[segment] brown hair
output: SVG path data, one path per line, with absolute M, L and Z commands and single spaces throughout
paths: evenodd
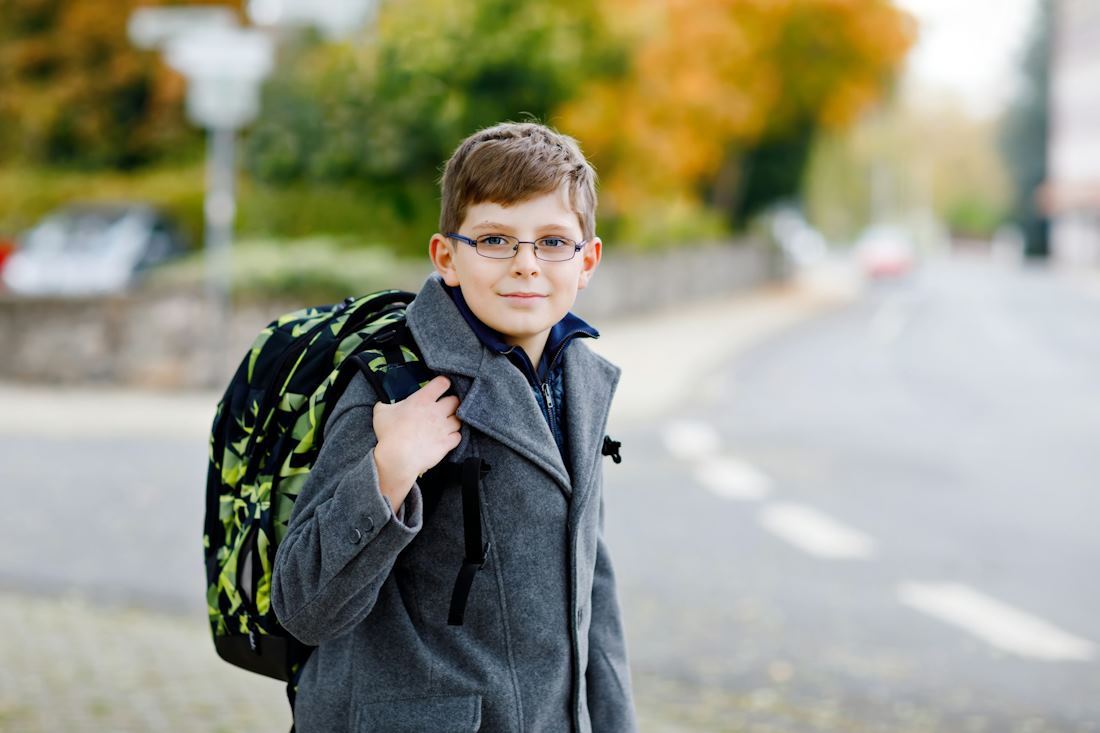
M 468 206 L 485 202 L 509 205 L 543 194 L 556 191 L 564 182 L 568 188 L 570 205 L 577 214 L 584 239 L 595 237 L 596 175 L 574 139 L 540 124 L 506 122 L 474 133 L 461 143 L 446 164 L 441 181 L 440 233 L 456 232 L 464 220 Z

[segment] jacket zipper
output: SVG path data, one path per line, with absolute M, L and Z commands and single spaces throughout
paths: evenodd
M 541 386 L 543 395 L 547 405 L 549 417 L 550 417 L 551 427 L 553 429 L 555 423 L 554 404 L 549 384 L 548 382 L 543 382 Z
M 554 429 L 556 422 L 554 402 L 552 398 L 549 381 L 541 382 L 541 391 L 546 402 L 550 419 L 552 434 L 557 434 Z M 572 339 L 566 339 L 558 348 L 551 359 L 547 371 L 548 376 L 552 372 L 560 355 Z

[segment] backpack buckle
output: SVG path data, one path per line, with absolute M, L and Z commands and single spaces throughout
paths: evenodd
M 382 330 L 373 335 L 372 340 L 375 344 L 382 345 L 387 345 L 396 340 L 406 327 L 403 320 L 394 327 Z

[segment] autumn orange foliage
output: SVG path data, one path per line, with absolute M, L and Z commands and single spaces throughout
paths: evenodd
M 615 211 L 637 207 L 654 198 L 684 197 L 729 171 L 740 152 L 802 124 L 834 129 L 848 125 L 884 94 L 916 37 L 914 19 L 885 0 L 602 0 L 609 26 L 618 29 L 635 50 L 627 79 L 592 83 L 555 115 L 562 128 L 577 136 L 602 173 L 601 201 Z
M 183 79 L 163 65 L 157 53 L 135 49 L 127 35 L 127 21 L 134 7 L 171 3 L 146 0 L 65 0 L 10 0 L 0 16 L 0 121 L 0 154 L 59 164 L 123 167 L 139 164 L 167 150 L 189 132 L 182 116 Z M 219 4 L 239 8 L 241 1 L 189 0 L 189 4 Z

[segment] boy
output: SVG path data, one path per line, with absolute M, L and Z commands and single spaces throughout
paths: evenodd
M 300 733 L 348 731 L 632 731 L 636 729 L 624 638 L 610 558 L 602 536 L 602 444 L 610 402 L 620 371 L 578 341 L 599 333 L 570 312 L 578 290 L 586 287 L 601 258 L 602 242 L 595 234 L 595 175 L 574 141 L 541 125 L 506 123 L 475 133 L 461 144 L 446 165 L 442 181 L 441 229 L 429 242 L 435 271 L 407 310 L 407 322 L 428 366 L 440 375 L 407 399 L 391 405 L 379 401 L 363 375 L 355 376 L 326 421 L 324 446 L 297 502 L 273 569 L 272 600 L 279 620 L 296 638 L 317 647 L 303 669 L 294 714 Z M 470 588 L 463 625 L 448 625 L 448 606 L 464 539 L 459 491 L 444 491 L 434 512 L 425 520 L 418 477 L 445 458 L 482 457 L 491 469 L 482 481 L 481 519 L 489 551 Z

